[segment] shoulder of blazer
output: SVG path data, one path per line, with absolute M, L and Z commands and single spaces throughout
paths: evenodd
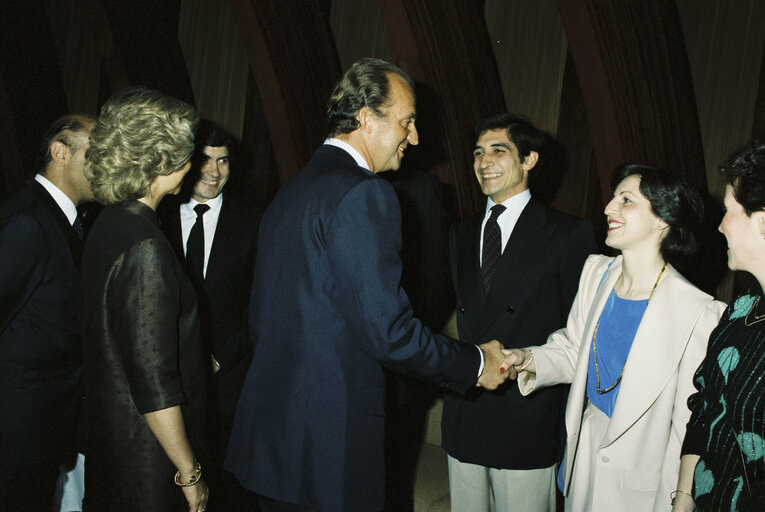
M 166 196 L 161 202 L 156 212 L 160 227 L 178 256 L 183 260 L 184 256 L 184 252 L 182 240 L 182 230 L 180 218 L 180 212 L 181 200 L 176 196 Z
M 220 218 L 231 216 L 240 220 L 239 224 L 243 224 L 250 223 L 254 220 L 259 220 L 262 215 L 264 208 L 258 203 L 253 202 L 235 193 L 228 192 L 223 190 L 223 201 L 220 216 Z
M 392 194 L 395 194 L 391 185 L 385 180 L 358 165 L 350 154 L 340 148 L 324 144 L 318 148 L 304 167 L 282 185 L 266 212 L 266 216 L 271 216 L 274 210 L 292 209 L 296 200 L 310 201 L 317 200 L 321 202 L 326 200 L 333 201 L 337 200 L 338 194 L 343 195 L 351 188 L 360 182 L 371 180 L 383 182 L 390 188 Z
M 685 311 L 692 311 L 706 307 L 707 304 L 714 300 L 712 296 L 698 288 L 673 267 L 668 264 L 667 269 L 670 271 L 666 277 L 666 290 L 664 293 L 670 294 L 673 303 L 682 304 Z M 659 288 L 656 289 L 658 294 Z
M 482 208 L 480 211 L 463 219 L 454 222 L 450 229 L 455 235 L 463 236 L 467 234 L 472 234 L 477 229 L 479 229 L 486 211 Z
M 559 211 L 532 198 L 524 211 L 528 210 L 530 218 L 535 219 L 539 222 L 546 225 L 551 226 L 564 232 L 572 232 L 577 227 L 591 225 L 590 221 Z
M 371 172 L 358 165 L 353 157 L 348 152 L 341 148 L 327 144 L 323 144 L 316 150 L 306 166 L 318 165 L 322 167 L 326 167 L 330 166 L 340 168 L 356 168 L 364 171 L 366 175 L 371 175 Z

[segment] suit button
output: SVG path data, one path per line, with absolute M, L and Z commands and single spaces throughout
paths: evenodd
M 464 313 L 465 310 L 464 307 L 459 307 L 459 311 L 460 313 Z
M 602 462 L 607 463 L 608 463 L 610 459 L 606 456 L 604 456 L 601 458 Z
M 510 314 L 514 313 L 515 309 L 514 306 L 510 305 L 506 307 L 506 311 L 509 315 Z

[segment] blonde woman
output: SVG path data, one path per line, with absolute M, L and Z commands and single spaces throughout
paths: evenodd
M 85 246 L 83 260 L 85 390 L 89 432 L 85 471 L 85 511 L 204 512 L 208 495 L 199 459 L 205 446 L 205 365 L 198 331 L 197 308 L 194 290 L 170 245 L 159 228 L 155 210 L 163 196 L 177 192 L 190 165 L 198 116 L 192 106 L 149 89 L 135 88 L 119 92 L 107 101 L 90 136 L 90 145 L 86 155 L 86 173 L 97 201 L 107 206 L 98 217 Z

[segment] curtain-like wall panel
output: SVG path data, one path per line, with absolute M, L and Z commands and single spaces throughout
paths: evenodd
M 234 22 L 228 3 L 222 0 L 181 0 L 178 34 L 197 108 L 201 117 L 210 119 L 218 123 L 240 140 L 243 130 L 249 68 L 247 57 L 242 38 Z
M 340 67 L 329 23 L 329 6 L 318 0 L 300 2 L 300 9 L 278 0 L 228 0 L 235 22 L 244 42 L 252 74 L 255 79 L 267 122 L 280 178 L 283 183 L 306 163 L 325 136 L 324 112 L 326 101 L 333 85 L 340 75 Z
M 557 130 L 567 46 L 565 34 L 554 0 L 520 1 L 510 2 L 506 0 L 486 0 L 484 12 L 508 111 L 525 115 L 540 128 L 554 135 Z
M 376 57 L 396 64 L 396 56 L 376 0 L 333 0 L 331 4 L 330 17 L 330 24 L 339 56 L 342 69 L 346 70 L 356 60 L 366 57 Z
M 758 102 L 758 88 L 762 78 L 763 48 L 765 41 L 765 9 L 761 0 L 677 0 L 691 66 L 704 148 L 708 189 L 713 196 L 722 198 L 726 183 L 717 168 L 733 148 L 751 138 Z M 750 275 L 729 272 L 718 287 L 716 295 L 727 301 L 739 290 L 749 285 Z
M 23 8 L 0 8 L 0 87 L 2 91 L 0 99 L 0 128 L 4 137 L 0 143 L 3 177 L 0 198 L 7 196 L 19 189 L 27 178 L 32 176 L 37 167 L 36 158 L 41 138 L 51 122 L 69 111 L 67 103 L 56 46 L 43 0 L 28 0 Z
M 66 0 L 45 0 L 51 31 L 59 61 L 69 112 L 96 115 L 98 108 L 98 95 L 100 80 L 100 65 L 101 59 L 95 46 L 88 21 L 82 9 L 73 8 L 73 2 Z
M 677 0 L 692 73 L 705 156 L 707 179 L 710 193 L 720 198 L 724 190 L 724 181 L 717 170 L 718 166 L 734 147 L 750 139 L 756 104 L 765 38 L 765 9 L 761 0 Z
M 439 3 L 426 0 L 378 0 L 397 56 L 401 59 L 403 68 L 417 80 L 424 83 L 431 105 L 428 109 L 438 121 L 432 125 L 431 132 L 434 136 L 434 143 L 425 158 L 432 165 L 442 165 L 442 172 L 438 172 L 444 181 L 453 185 L 456 193 L 459 215 L 464 216 L 474 213 L 485 205 L 485 198 L 481 193 L 472 170 L 471 143 L 468 136 L 471 128 L 477 118 L 504 109 L 504 97 L 483 14 L 483 2 L 465 0 Z M 426 95 L 418 91 L 418 101 Z
M 604 200 L 611 196 L 610 175 L 614 168 L 626 162 L 637 162 L 677 169 L 697 185 L 704 186 L 706 181 L 701 140 L 689 64 L 678 12 L 674 4 L 666 1 L 625 0 L 614 2 L 607 0 L 556 0 L 573 58 L 587 111 L 600 180 L 601 193 Z

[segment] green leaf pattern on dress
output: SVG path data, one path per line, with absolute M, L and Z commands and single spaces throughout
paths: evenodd
M 730 315 L 731 320 L 744 317 L 749 313 L 753 306 L 756 300 L 756 297 L 747 294 L 740 297 L 734 302 L 733 310 Z
M 726 384 L 727 384 L 729 375 L 738 365 L 740 359 L 739 352 L 735 347 L 727 347 L 722 350 L 718 356 L 718 366 L 719 366 Z
M 738 435 L 737 439 L 742 451 L 747 458 L 747 462 L 751 462 L 762 458 L 765 453 L 765 440 L 755 433 L 745 432 Z
M 705 462 L 700 459 L 695 469 L 695 473 L 694 477 L 696 494 L 697 496 L 705 494 L 711 491 L 714 486 L 714 476 L 711 470 L 706 469 Z

